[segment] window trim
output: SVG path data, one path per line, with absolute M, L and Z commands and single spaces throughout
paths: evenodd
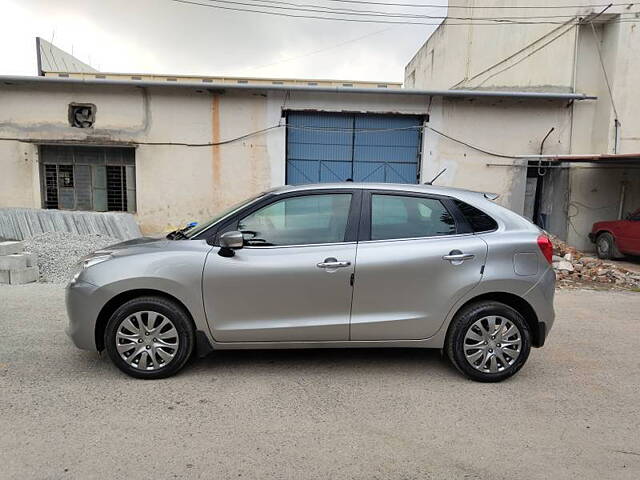
M 313 195 L 344 194 L 351 195 L 351 199 L 345 232 L 344 241 L 338 242 L 286 245 L 262 246 L 245 246 L 242 248 L 257 249 L 271 249 L 301 247 L 314 247 L 332 245 L 336 245 L 353 244 L 357 242 L 360 224 L 359 219 L 361 209 L 362 195 L 362 190 L 349 188 L 339 189 L 334 188 L 332 189 L 302 190 L 270 195 L 222 220 L 218 225 L 211 227 L 215 229 L 215 233 L 212 232 L 207 241 L 214 246 L 219 246 L 220 235 L 228 231 L 237 230 L 240 219 L 272 204 L 285 199 Z
M 358 243 L 392 242 L 412 240 L 429 239 L 450 238 L 470 235 L 474 234 L 468 222 L 459 210 L 450 196 L 440 195 L 430 193 L 410 192 L 398 190 L 365 189 L 363 192 Z M 383 195 L 412 197 L 436 200 L 440 201 L 447 212 L 453 217 L 455 226 L 456 233 L 449 235 L 435 235 L 415 237 L 405 237 L 390 239 L 371 239 L 372 211 L 372 199 L 373 195 Z

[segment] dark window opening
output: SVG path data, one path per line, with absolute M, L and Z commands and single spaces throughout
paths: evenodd
M 58 178 L 56 165 L 44 165 L 45 183 L 44 208 L 58 208 L 58 183 L 57 178 Z
M 107 209 L 110 211 L 121 211 L 126 210 L 126 177 L 124 174 L 124 167 L 118 166 L 106 166 L 107 184 Z
M 458 200 L 453 200 L 462 213 L 466 218 L 474 232 L 483 232 L 495 230 L 498 226 L 495 220 L 477 208 Z
M 59 184 L 61 188 L 73 188 L 74 184 L 73 173 L 73 165 L 60 165 L 58 168 L 58 172 Z
M 53 209 L 136 212 L 135 169 L 135 153 L 133 148 L 108 147 L 40 146 L 43 208 Z

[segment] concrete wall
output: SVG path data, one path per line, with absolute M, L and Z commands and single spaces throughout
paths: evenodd
M 517 154 L 538 153 L 539 141 L 551 125 L 556 129 L 545 145 L 545 154 L 562 154 L 640 153 L 640 88 L 640 42 L 638 24 L 618 21 L 633 19 L 640 11 L 640 4 L 618 5 L 608 8 L 595 25 L 595 34 L 590 24 L 578 26 L 557 24 L 485 26 L 477 25 L 456 26 L 453 18 L 447 19 L 418 51 L 405 70 L 405 86 L 419 88 L 448 88 L 579 92 L 597 96 L 599 100 L 577 102 L 546 111 L 538 104 L 515 105 L 485 104 L 472 107 L 462 102 L 446 101 L 434 107 L 433 123 L 456 136 L 469 139 L 491 151 Z M 569 164 L 550 172 L 553 186 L 544 202 L 546 213 L 550 213 L 551 229 L 582 249 L 592 249 L 586 236 L 595 221 L 618 218 L 622 184 L 627 185 L 623 211 L 640 207 L 640 161 L 636 167 L 596 168 L 596 164 L 579 165 Z M 479 165 L 489 162 L 508 164 L 516 162 L 467 151 L 429 133 L 428 172 L 447 166 L 449 170 L 440 182 L 458 186 L 484 188 L 508 192 L 501 202 L 519 212 L 524 190 L 524 169 L 518 166 L 493 168 L 494 175 L 487 175 Z M 582 17 L 595 11 L 586 6 L 560 10 L 544 7 L 557 5 L 556 0 L 540 0 L 535 3 L 541 7 L 503 10 L 475 7 L 476 2 L 484 7 L 514 5 L 519 2 L 460 0 L 451 0 L 449 4 L 464 7 L 449 10 L 449 16 L 481 18 L 498 16 L 573 15 Z M 579 0 L 572 5 L 593 4 L 587 0 Z M 602 65 L 606 71 L 612 93 L 607 86 Z M 551 20 L 562 23 L 572 18 Z M 616 111 L 619 124 L 616 129 Z
M 14 85 L 0 87 L 0 137 L 16 137 L 23 141 L 0 141 L 0 160 L 3 170 L 0 180 L 0 206 L 41 207 L 37 144 L 56 142 L 105 145 L 135 142 L 215 143 L 283 123 L 282 110 L 310 110 L 414 114 L 427 114 L 428 97 L 400 95 L 324 94 L 309 92 L 219 92 L 161 87 L 157 88 L 69 86 L 26 87 Z M 158 232 L 177 227 L 188 221 L 204 219 L 229 205 L 269 188 L 283 184 L 285 177 L 285 126 L 235 142 L 219 146 L 194 147 L 138 144 L 136 150 L 136 173 L 137 217 L 144 232 Z M 69 127 L 67 119 L 67 109 L 70 102 L 87 102 L 97 105 L 95 128 L 81 129 Z
M 435 99 L 432 106 L 429 126 L 441 132 L 487 151 L 508 155 L 539 154 L 540 142 L 550 129 L 555 129 L 546 142 L 545 153 L 566 153 L 569 147 L 570 121 L 563 102 L 554 101 L 526 102 L 514 100 L 485 100 Z M 438 180 L 438 184 L 498 193 L 502 195 L 497 202 L 519 213 L 523 213 L 526 177 L 526 161 L 499 157 L 478 151 L 428 130 L 425 136 L 425 154 L 423 158 L 423 178 L 429 179 L 444 168 L 448 169 Z

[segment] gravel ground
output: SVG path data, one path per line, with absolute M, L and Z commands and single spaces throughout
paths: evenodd
M 123 241 L 116 238 L 95 234 L 82 235 L 65 232 L 50 232 L 25 240 L 25 251 L 37 254 L 41 282 L 56 283 L 64 284 L 70 279 L 74 272 L 76 263 L 83 257 L 97 250 Z
M 639 315 L 640 294 L 627 292 L 561 291 L 557 296 L 558 318 L 545 348 L 533 350 L 527 365 L 516 377 L 500 384 L 479 384 L 464 379 L 434 351 L 408 350 L 349 350 L 222 352 L 192 363 L 177 377 L 160 381 L 138 381 L 122 375 L 104 355 L 76 350 L 63 333 L 66 322 L 62 288 L 56 285 L 0 286 L 2 335 L 0 339 L 0 462 L 2 479 L 180 478 L 383 479 L 640 479 L 640 361 L 636 352 L 640 329 Z

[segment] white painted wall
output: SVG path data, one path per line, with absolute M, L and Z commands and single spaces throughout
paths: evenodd
M 236 92 L 232 90 L 220 93 L 163 87 L 144 89 L 133 87 L 103 87 L 56 85 L 44 87 L 4 86 L 0 89 L 0 137 L 16 137 L 24 141 L 0 141 L 0 159 L 3 173 L 0 177 L 0 206 L 41 206 L 37 144 L 60 141 L 100 145 L 147 142 L 205 143 L 222 141 L 280 124 L 283 109 L 414 114 L 426 114 L 428 99 L 421 96 L 344 94 L 322 94 L 310 92 L 254 92 Z M 136 147 L 137 216 L 144 232 L 157 232 L 174 228 L 188 221 L 203 219 L 228 206 L 261 191 L 283 184 L 285 179 L 285 127 L 281 127 L 226 145 L 201 147 L 142 145 Z M 97 105 L 95 128 L 78 129 L 68 126 L 67 111 L 70 102 L 87 102 Z
M 508 115 L 500 105 L 486 105 L 481 108 L 462 103 L 454 108 L 444 106 L 440 114 L 434 105 L 433 121 L 449 132 L 457 132 L 461 138 L 473 138 L 488 150 L 513 153 L 538 153 L 535 148 L 550 126 L 557 128 L 545 145 L 545 153 L 595 154 L 604 153 L 640 153 L 640 75 L 640 35 L 638 23 L 618 23 L 640 13 L 640 4 L 611 6 L 599 19 L 595 35 L 590 25 L 575 26 L 563 25 L 456 26 L 454 18 L 446 20 L 418 51 L 405 70 L 405 86 L 426 89 L 449 88 L 528 91 L 560 91 L 584 93 L 597 96 L 599 100 L 576 102 L 566 108 L 544 111 L 530 103 L 512 107 Z M 557 229 L 568 232 L 568 241 L 584 249 L 591 248 L 586 236 L 595 221 L 617 218 L 619 194 L 623 181 L 628 187 L 624 210 L 640 207 L 639 169 L 589 169 L 581 167 L 571 169 L 566 201 L 552 203 L 556 213 L 567 205 L 568 211 L 563 212 L 567 225 Z M 494 184 L 496 190 L 507 190 L 507 185 L 514 186 L 502 202 L 519 212 L 525 169 L 502 167 L 502 171 L 487 176 L 461 147 L 454 147 L 430 135 L 426 171 L 436 171 L 442 166 L 451 169 L 442 180 L 445 184 L 467 187 L 471 184 L 484 187 Z M 448 10 L 451 16 L 474 17 L 553 15 L 585 15 L 602 9 L 586 6 L 560 10 L 545 8 L 558 5 L 555 0 L 535 1 L 540 8 L 491 9 L 483 7 L 511 5 L 516 7 L 519 2 L 499 0 L 451 0 L 449 4 L 466 7 Z M 511 161 L 473 154 L 484 161 L 506 163 Z M 603 74 L 600 54 L 611 85 L 613 102 Z M 620 124 L 616 134 L 614 103 Z M 579 0 L 572 5 L 588 5 L 594 2 Z M 524 0 L 521 5 L 532 5 Z

